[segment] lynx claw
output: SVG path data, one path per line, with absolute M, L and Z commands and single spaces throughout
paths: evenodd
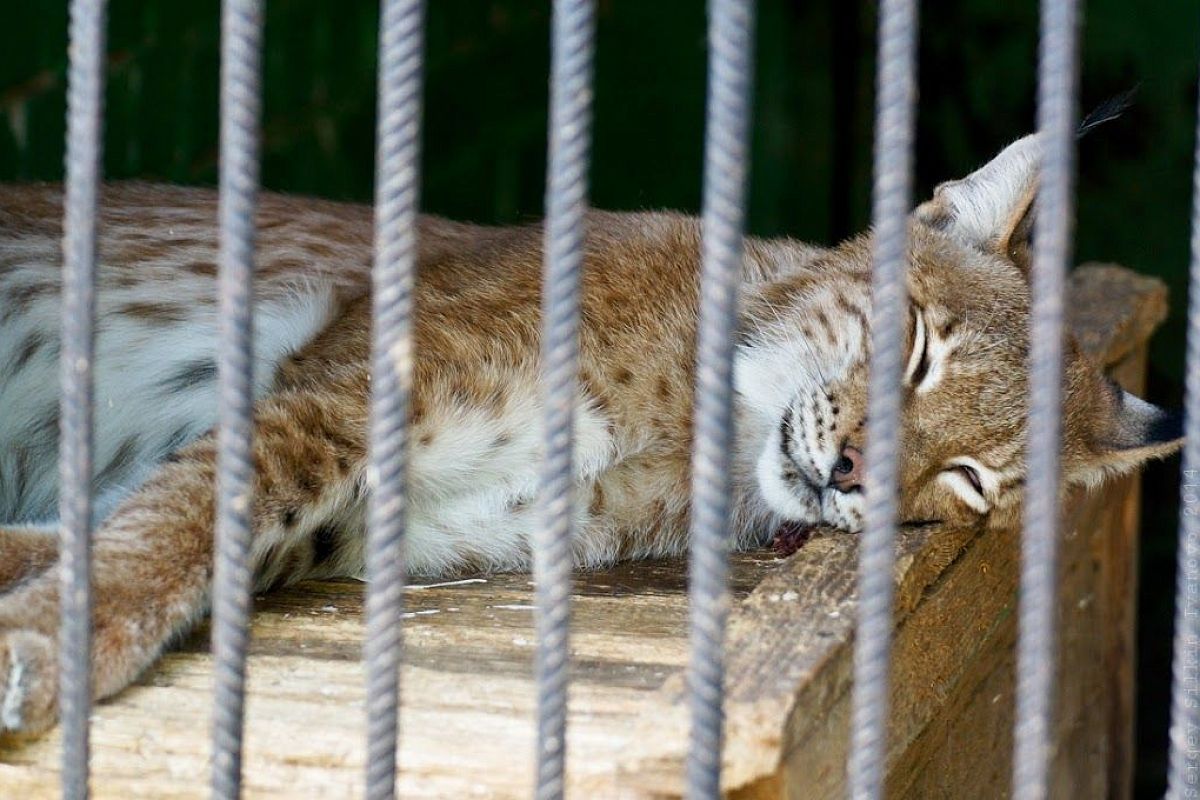
M 0 732 L 35 735 L 45 731 L 55 723 L 57 715 L 58 668 L 54 644 L 48 636 L 29 630 L 11 630 L 0 634 Z

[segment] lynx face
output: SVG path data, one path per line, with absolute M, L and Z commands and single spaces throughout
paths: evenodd
M 1026 137 L 968 178 L 939 186 L 934 199 L 920 207 L 911 221 L 904 373 L 900 480 L 902 522 L 1007 525 L 1018 521 L 1023 481 L 1029 335 L 1028 237 L 1038 149 L 1036 137 Z M 867 394 L 870 239 L 865 237 L 843 244 L 776 283 L 758 288 L 748 297 L 737 374 L 757 489 L 766 505 L 783 519 L 804 525 L 828 525 L 856 532 L 862 528 L 864 512 L 865 411 Z M 1064 368 L 1063 484 L 1091 484 L 1176 448 L 1180 420 L 1119 390 L 1068 340 Z

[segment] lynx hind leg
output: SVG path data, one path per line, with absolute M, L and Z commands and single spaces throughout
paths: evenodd
M 0 630 L 0 686 L 4 689 L 0 703 L 0 731 L 17 731 L 37 733 L 46 728 L 54 718 L 57 695 L 57 668 L 54 635 L 58 619 L 55 613 L 46 619 L 40 630 Z M 56 531 L 49 527 L 0 527 L 0 593 L 13 590 L 27 581 L 55 579 L 56 571 L 50 569 L 57 559 L 58 549 Z M 41 676 L 51 676 L 48 681 Z
M 93 548 L 93 616 L 92 693 L 99 700 L 127 687 L 172 642 L 192 628 L 208 609 L 213 557 L 215 442 L 210 435 L 184 448 L 155 471 L 96 531 Z M 287 393 L 269 397 L 257 405 L 254 446 L 255 474 L 252 557 L 259 579 L 286 582 L 332 569 L 337 561 L 361 550 L 338 539 L 341 524 L 361 502 L 361 478 L 365 450 L 364 411 L 325 395 Z M 0 597 L 0 732 L 38 733 L 55 723 L 58 685 L 56 639 L 59 589 L 57 571 L 50 570 L 22 582 Z M 366 398 L 365 386 L 359 386 L 356 396 Z
M 22 581 L 40 574 L 54 564 L 57 558 L 58 548 L 57 531 L 51 527 L 34 527 L 0 527 L 0 593 L 7 591 Z
M 0 731 L 29 735 L 39 734 L 53 725 L 57 717 L 58 668 L 55 643 L 51 635 L 31 630 L 15 630 L 0 634 L 0 686 L 3 690 L 3 700 L 0 704 Z

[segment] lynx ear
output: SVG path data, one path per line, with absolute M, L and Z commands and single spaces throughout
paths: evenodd
M 1131 471 L 1151 460 L 1168 456 L 1179 450 L 1183 442 L 1183 419 L 1181 413 L 1166 411 L 1133 395 L 1110 383 L 1105 388 L 1099 410 L 1100 418 L 1093 421 L 1088 450 L 1081 463 L 1068 468 L 1068 480 L 1073 483 L 1091 485 L 1098 483 L 1107 475 L 1120 474 Z
M 988 163 L 965 178 L 938 185 L 932 199 L 918 207 L 914 215 L 917 221 L 944 232 L 967 246 L 1010 259 L 1024 271 L 1028 269 L 1032 213 L 1037 187 L 1041 148 L 1037 133 L 1014 142 Z
M 1029 267 L 1033 209 L 1037 188 L 1042 150 L 1039 134 L 1032 134 L 1014 142 L 988 163 L 965 178 L 938 186 L 932 199 L 919 206 L 914 215 L 917 221 L 947 233 L 968 246 L 1007 258 L 1027 273 Z M 1119 118 L 1129 107 L 1139 87 L 1135 87 L 1102 103 L 1082 120 L 1076 134 L 1078 139 L 1100 125 Z

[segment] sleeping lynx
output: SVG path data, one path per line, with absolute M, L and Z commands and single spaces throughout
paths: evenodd
M 98 292 L 94 692 L 101 698 L 121 690 L 206 611 L 213 554 L 216 194 L 198 189 L 120 183 L 103 191 Z M 539 227 L 487 228 L 428 218 L 421 220 L 407 568 L 418 575 L 528 568 L 539 437 L 538 362 Z M 363 570 L 372 222 L 370 208 L 267 194 L 261 198 L 257 298 L 254 566 L 262 587 L 314 577 L 359 575 Z M 902 462 L 902 521 L 1008 525 L 1019 517 L 1026 384 L 1028 216 L 1036 183 L 1037 139 L 1027 136 L 965 180 L 945 184 L 912 217 Z M 680 552 L 686 547 L 690 417 L 699 253 L 699 223 L 676 213 L 595 213 L 589 216 L 577 426 L 578 566 Z M 865 235 L 828 250 L 785 240 L 747 240 L 736 365 L 735 546 L 759 546 L 783 524 L 861 528 L 870 239 Z M 0 711 L 0 730 L 37 732 L 55 720 L 57 579 L 53 572 L 61 192 L 52 186 L 0 187 L 0 523 Z M 1074 347 L 1067 347 L 1063 478 L 1088 485 L 1177 447 L 1177 420 L 1112 386 Z

